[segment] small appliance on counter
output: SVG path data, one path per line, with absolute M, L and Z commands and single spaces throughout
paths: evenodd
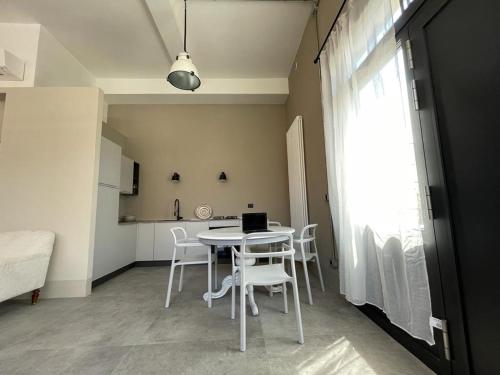
M 213 215 L 212 220 L 234 220 L 238 219 L 238 217 L 233 215 L 228 215 L 230 216 L 214 216 Z

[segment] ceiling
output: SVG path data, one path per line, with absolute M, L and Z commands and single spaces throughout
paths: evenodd
M 208 77 L 242 78 L 263 77 L 288 77 L 293 62 L 297 51 L 308 19 L 312 11 L 311 4 L 307 2 L 259 1 L 196 1 L 188 4 L 188 48 L 200 70 Z M 182 25 L 182 8 L 178 23 Z
M 169 63 L 168 54 L 157 32 L 146 7 L 142 1 L 134 0 L 0 0 L 0 22 L 13 23 L 40 23 L 62 44 L 96 77 L 155 77 L 163 75 Z
M 40 23 L 57 39 L 97 78 L 162 78 L 166 76 L 172 59 L 182 46 L 183 20 L 183 0 L 0 0 L 0 22 L 13 23 Z M 285 1 L 189 0 L 188 5 L 188 49 L 203 78 L 283 78 L 288 76 L 304 30 L 312 9 L 311 1 Z

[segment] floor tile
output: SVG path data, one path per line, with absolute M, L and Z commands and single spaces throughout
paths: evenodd
M 164 309 L 169 267 L 136 267 L 95 288 L 89 298 L 61 299 L 42 299 L 35 307 L 23 300 L 11 300 L 0 303 L 0 374 L 204 374 L 314 374 L 392 374 L 405 375 L 428 374 L 433 373 L 332 288 L 322 292 L 318 281 L 312 276 L 314 305 L 309 305 L 300 267 L 298 271 L 300 304 L 305 340 L 303 345 L 298 344 L 293 295 L 290 287 L 287 292 L 289 313 L 283 314 L 283 298 L 279 292 L 271 298 L 264 287 L 255 287 L 255 298 L 259 308 L 259 316 L 252 316 L 247 306 L 247 352 L 239 352 L 239 317 L 238 294 L 236 300 L 236 320 L 230 320 L 230 294 L 220 299 L 213 299 L 213 308 L 209 309 L 201 297 L 208 287 L 206 267 L 189 267 L 185 269 L 183 291 L 178 293 L 179 273 L 175 275 L 170 308 Z M 230 265 L 219 265 L 219 283 L 230 271 Z
M 265 352 L 263 340 L 248 340 L 248 350 L 242 354 L 238 349 L 238 343 L 233 341 L 223 341 L 201 342 L 159 344 L 135 346 L 115 370 L 112 375 L 135 374 L 176 374 L 180 375 L 197 374 L 263 374 L 271 374 Z
M 127 354 L 130 350 L 130 347 L 121 346 L 123 347 L 92 347 L 77 351 L 74 356 L 75 358 L 72 360 L 70 365 L 63 369 L 63 375 L 98 375 L 111 374 L 112 372 Z

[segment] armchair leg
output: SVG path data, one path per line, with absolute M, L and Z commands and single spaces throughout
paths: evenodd
M 36 289 L 32 291 L 32 295 L 31 300 L 32 305 L 37 304 L 39 298 L 40 290 L 41 289 Z

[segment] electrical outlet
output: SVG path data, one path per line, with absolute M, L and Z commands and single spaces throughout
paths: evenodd
M 248 208 L 254 208 L 254 204 L 253 203 L 249 203 L 248 206 Z

